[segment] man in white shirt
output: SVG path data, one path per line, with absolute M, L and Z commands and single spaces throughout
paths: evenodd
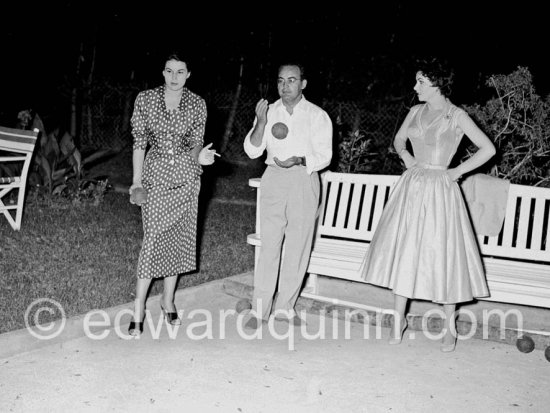
M 270 105 L 264 98 L 256 104 L 254 125 L 244 140 L 244 150 L 251 159 L 258 158 L 267 150 L 266 162 L 267 166 L 262 178 L 260 202 L 261 247 L 254 282 L 253 314 L 259 318 L 253 317 L 244 326 L 256 330 L 262 321 L 266 322 L 270 315 L 278 278 L 280 278 L 275 310 L 287 310 L 293 315 L 290 321 L 295 325 L 300 325 L 302 321 L 293 310 L 301 288 L 308 264 L 320 195 L 320 184 L 318 172 L 329 165 L 332 157 L 332 122 L 324 110 L 306 100 L 302 93 L 307 84 L 301 64 L 290 63 L 279 66 L 277 85 L 280 99 Z M 283 239 L 285 243 L 285 255 L 281 263 L 281 251 Z

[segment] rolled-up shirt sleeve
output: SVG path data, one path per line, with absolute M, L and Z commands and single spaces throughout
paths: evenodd
M 306 153 L 306 169 L 309 174 L 315 171 L 319 171 L 329 166 L 332 158 L 332 135 L 333 131 L 332 126 L 332 121 L 326 112 L 322 111 L 316 117 L 313 123 L 313 133 L 311 137 L 310 153 Z
M 256 125 L 257 121 L 257 117 L 253 121 L 253 126 L 250 130 L 246 136 L 243 144 L 245 153 L 252 159 L 260 157 L 263 153 L 266 148 L 267 142 L 266 144 L 266 140 L 265 131 L 262 139 L 260 146 L 255 146 L 250 142 L 251 135 Z

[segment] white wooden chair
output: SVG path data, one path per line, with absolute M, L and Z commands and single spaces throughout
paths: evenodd
M 0 127 L 0 165 L 4 165 L 8 168 L 0 168 L 0 210 L 4 215 L 14 230 L 20 230 L 28 171 L 39 131 L 38 129 L 30 130 L 26 130 Z M 18 189 L 17 200 L 15 204 L 8 202 L 8 195 L 14 189 Z M 10 172 L 15 169 L 16 173 Z M 6 170 L 11 171 L 6 174 Z

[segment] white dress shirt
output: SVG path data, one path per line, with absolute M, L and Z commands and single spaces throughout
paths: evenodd
M 329 165 L 332 157 L 332 123 L 327 113 L 316 105 L 308 101 L 303 96 L 293 109 L 292 115 L 288 112 L 280 99 L 269 105 L 267 116 L 267 122 L 260 146 L 254 146 L 250 141 L 251 134 L 257 122 L 257 118 L 255 118 L 253 127 L 248 133 L 244 141 L 244 149 L 247 155 L 253 159 L 260 157 L 267 148 L 266 164 L 271 165 L 275 164 L 273 158 L 283 161 L 293 156 L 304 156 L 306 160 L 306 169 L 308 174 L 321 170 Z M 276 139 L 272 133 L 272 126 L 279 122 L 284 123 L 288 128 L 288 136 L 284 139 Z

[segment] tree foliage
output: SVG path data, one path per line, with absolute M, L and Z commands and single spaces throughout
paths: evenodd
M 536 94 L 531 73 L 526 67 L 518 67 L 517 70 L 507 75 L 492 75 L 487 80 L 486 85 L 494 89 L 496 95 L 487 101 L 484 105 L 476 104 L 464 107 L 494 142 L 497 149 L 497 154 L 491 171 L 492 175 L 509 180 L 514 183 L 546 186 L 550 186 L 550 95 L 543 99 Z

